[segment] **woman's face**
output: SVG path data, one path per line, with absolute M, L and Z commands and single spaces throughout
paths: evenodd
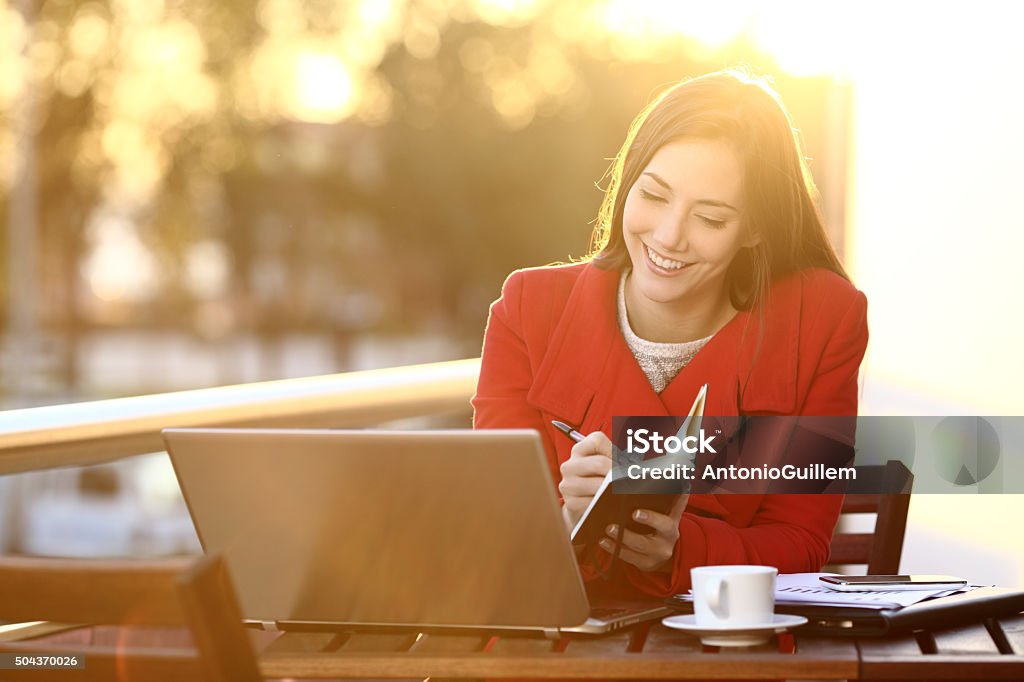
M 665 145 L 658 150 L 628 193 L 624 205 L 623 238 L 633 266 L 632 282 L 633 298 L 645 306 L 683 306 L 710 313 L 710 307 L 724 300 L 727 269 L 741 247 L 752 245 L 753 240 L 746 239 L 743 227 L 742 185 L 743 173 L 741 160 L 731 144 L 720 140 L 682 139 Z

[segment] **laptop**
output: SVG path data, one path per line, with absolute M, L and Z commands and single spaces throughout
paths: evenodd
M 592 612 L 560 510 L 540 435 L 532 430 L 377 431 L 250 429 L 165 429 L 162 435 L 203 549 L 227 558 L 245 619 L 265 629 L 300 630 L 358 627 L 539 632 L 606 632 L 670 613 L 661 602 L 596 604 Z

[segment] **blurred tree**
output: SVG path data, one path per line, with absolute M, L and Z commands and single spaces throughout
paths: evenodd
M 30 85 L 37 100 L 42 322 L 64 340 L 60 382 L 74 388 L 78 374 L 76 350 L 89 330 L 117 327 L 187 330 L 214 342 L 240 331 L 268 339 L 267 373 L 278 372 L 276 345 L 290 330 L 314 330 L 333 335 L 342 371 L 352 336 L 369 332 L 405 334 L 440 332 L 453 338 L 453 356 L 477 353 L 488 305 L 511 270 L 585 255 L 601 195 L 598 185 L 632 118 L 660 89 L 679 79 L 743 60 L 773 68 L 740 39 L 711 50 L 673 32 L 640 33 L 624 5 L 607 0 L 519 3 L 458 0 L 203 2 L 199 0 L 39 0 L 29 30 Z M 814 157 L 824 149 L 827 112 L 823 81 L 779 80 Z M 0 37 L 11 33 L 12 14 L 0 5 Z M 0 116 L 10 116 L 10 98 L 0 86 Z M 0 47 L 0 65 L 11 60 L 11 48 Z M 0 151 L 10 146 L 9 135 L 0 135 Z

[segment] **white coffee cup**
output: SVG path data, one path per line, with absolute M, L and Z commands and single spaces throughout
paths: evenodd
M 774 610 L 774 597 L 777 569 L 769 566 L 747 565 L 700 566 L 691 570 L 695 620 L 698 625 L 713 627 L 751 625 L 761 625 L 772 621 Z

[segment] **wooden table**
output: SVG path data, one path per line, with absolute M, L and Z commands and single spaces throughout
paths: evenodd
M 471 635 L 344 633 L 272 633 L 252 631 L 252 640 L 260 654 L 261 671 L 268 678 L 336 679 L 340 678 L 445 679 L 498 679 L 502 678 L 807 680 L 1024 680 L 1024 614 L 973 625 L 884 638 L 852 638 L 796 633 L 780 635 L 763 646 L 738 648 L 703 647 L 696 638 L 658 624 L 601 637 L 571 636 L 556 641 L 536 638 Z M 55 626 L 53 633 L 44 628 L 30 634 L 54 644 L 112 646 L 191 647 L 190 638 L 184 629 L 145 629 L 114 626 L 82 627 Z
M 558 640 L 460 635 L 357 633 L 285 633 L 264 646 L 259 657 L 264 675 L 275 678 L 455 678 L 705 679 L 924 680 L 1024 680 L 1024 614 L 971 626 L 885 638 L 845 638 L 796 633 L 782 635 L 759 647 L 733 648 L 704 647 L 693 637 L 657 624 L 600 637 L 571 636 Z
M 260 653 L 260 666 L 266 677 L 325 678 L 431 678 L 726 679 L 899 680 L 1024 680 L 1024 614 L 973 626 L 887 638 L 850 638 L 786 633 L 761 646 L 736 648 L 704 647 L 693 637 L 658 624 L 601 637 L 570 636 L 556 641 L 531 638 L 425 634 L 338 633 L 334 634 L 287 633 L 273 640 Z

